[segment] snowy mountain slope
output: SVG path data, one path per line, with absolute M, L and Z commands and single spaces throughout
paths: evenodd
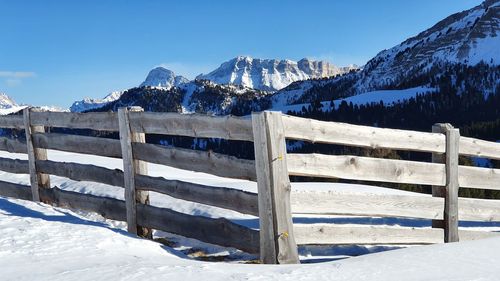
M 72 112 L 81 112 L 90 110 L 102 107 L 107 104 L 114 101 L 119 99 L 123 93 L 125 91 L 116 91 L 111 93 L 102 99 L 95 99 L 87 97 L 80 101 L 76 101 L 71 105 L 70 110 Z
M 168 89 L 172 87 L 181 85 L 188 82 L 189 80 L 182 76 L 176 76 L 174 72 L 165 68 L 161 67 L 156 67 L 150 71 L 146 78 L 144 82 L 140 84 L 140 87 L 148 86 L 155 87 L 162 87 Z
M 289 60 L 263 59 L 256 59 L 246 56 L 240 56 L 223 63 L 220 67 L 205 75 L 198 76 L 197 79 L 204 79 L 212 81 L 218 84 L 234 84 L 256 89 L 270 91 L 275 91 L 283 88 L 296 81 L 314 78 L 319 78 L 328 77 L 345 73 L 358 68 L 355 66 L 351 66 L 340 68 L 333 65 L 325 61 L 315 61 L 304 59 L 297 62 Z
M 277 92 L 273 102 L 282 101 L 281 106 L 304 103 L 309 103 L 316 100 L 324 101 L 338 99 L 373 91 L 381 90 L 398 89 L 426 86 L 439 80 L 445 72 L 449 73 L 451 79 L 450 86 L 460 92 L 463 85 L 456 85 L 453 81 L 467 73 L 466 78 L 461 77 L 468 84 L 473 84 L 474 90 L 487 94 L 495 92 L 500 82 L 500 73 L 498 69 L 500 62 L 500 0 L 489 0 L 473 8 L 447 17 L 430 28 L 392 48 L 382 51 L 369 61 L 360 71 L 329 79 L 320 79 L 296 82 Z M 467 67 L 456 67 L 458 63 Z M 487 67 L 486 75 L 482 72 Z M 472 81 L 483 79 L 483 82 Z M 481 62 L 487 65 L 481 67 Z
M 391 106 L 395 104 L 403 102 L 415 97 L 419 94 L 425 94 L 436 91 L 437 89 L 425 87 L 417 87 L 401 90 L 387 90 L 373 91 L 345 98 L 334 100 L 332 102 L 328 101 L 321 102 L 322 106 L 321 111 L 328 111 L 332 109 L 332 105 L 337 108 L 344 100 L 347 104 L 360 105 L 378 103 L 382 102 L 386 106 Z M 291 111 L 300 112 L 304 106 L 306 108 L 311 105 L 310 103 L 298 104 L 283 106 L 283 104 L 287 104 L 287 101 L 283 101 L 278 99 L 273 99 L 273 105 L 272 110 L 287 112 Z
M 27 106 L 21 106 L 16 103 L 13 99 L 6 94 L 4 93 L 0 93 L 0 115 L 6 115 L 14 113 L 19 111 L 25 108 Z

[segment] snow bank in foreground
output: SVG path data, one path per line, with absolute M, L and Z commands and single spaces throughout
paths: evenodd
M 274 266 L 199 262 L 187 259 L 172 249 L 153 242 L 132 237 L 122 230 L 112 228 L 108 223 L 88 219 L 70 211 L 32 202 L 0 197 L 0 268 L 2 280 L 136 280 L 144 279 L 157 280 L 314 280 L 498 280 L 500 273 L 500 267 L 496 266 L 500 257 L 500 238 L 488 239 L 470 242 L 409 248 L 331 262 L 318 264 Z

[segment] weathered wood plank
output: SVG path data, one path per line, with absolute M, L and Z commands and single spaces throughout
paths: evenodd
M 128 133 L 131 142 L 138 143 L 145 143 L 145 133 L 135 132 L 131 129 L 130 120 L 130 115 L 136 113 L 140 113 L 144 110 L 140 107 L 129 107 L 126 115 L 127 119 L 128 127 Z M 147 162 L 135 159 L 133 161 L 134 175 L 148 175 L 148 166 Z M 146 204 L 147 206 L 150 202 L 149 193 L 147 190 L 139 190 L 135 185 L 135 197 L 136 203 Z M 152 229 L 144 227 L 137 225 L 137 234 L 142 237 L 152 239 Z
M 155 207 L 150 205 L 137 204 L 138 216 L 138 222 L 140 225 L 199 240 L 205 242 L 218 245 L 237 248 L 246 252 L 255 254 L 259 253 L 259 235 L 258 231 L 234 223 L 226 219 L 222 218 L 215 219 L 206 217 L 189 215 L 162 208 Z
M 87 211 L 97 213 L 106 218 L 114 220 L 126 221 L 125 202 L 117 199 L 75 192 L 62 190 L 56 187 L 49 189 L 40 189 L 40 195 L 43 201 L 62 207 Z
M 0 128 L 23 129 L 24 129 L 24 120 L 22 115 L 9 115 L 7 116 L 0 116 Z
M 458 214 L 459 220 L 464 221 L 500 221 L 500 200 L 481 199 L 463 198 L 458 198 Z
M 143 160 L 148 162 L 170 166 L 182 169 L 213 174 L 218 176 L 243 179 L 255 180 L 256 176 L 255 170 L 254 161 L 250 160 L 241 159 L 234 157 L 211 152 L 197 151 L 188 149 L 174 148 L 157 145 L 141 143 L 132 143 L 133 153 L 135 159 Z
M 405 217 L 429 219 L 443 219 L 443 211 L 444 199 L 427 196 L 397 195 L 385 195 L 364 193 L 328 192 L 306 191 L 300 192 L 291 192 L 292 213 L 309 214 L 342 215 L 357 215 L 391 217 Z
M 39 190 L 41 188 L 50 188 L 50 179 L 48 175 L 38 172 L 36 165 L 36 160 L 47 160 L 47 153 L 45 149 L 40 149 L 35 147 L 33 143 L 32 134 L 39 132 L 45 132 L 45 128 L 42 126 L 33 126 L 31 122 L 31 115 L 32 113 L 30 108 L 24 108 L 23 113 L 26 139 L 27 147 L 27 151 L 29 163 L 29 168 L 30 180 L 32 189 L 33 201 L 40 201 Z
M 130 123 L 132 131 L 142 133 L 155 134 L 176 135 L 206 138 L 219 138 L 231 140 L 235 140 L 252 141 L 253 139 L 251 119 L 232 116 L 214 116 L 195 114 L 161 113 L 153 112 L 139 112 L 130 114 Z
M 260 113 L 252 113 L 252 122 L 254 137 L 255 167 L 257 175 L 258 197 L 259 227 L 260 225 L 260 262 L 266 264 L 275 264 L 278 262 L 277 255 L 277 247 L 275 237 L 275 214 L 273 204 L 273 195 L 270 187 L 271 183 L 270 166 L 268 146 L 268 138 L 264 114 Z
M 460 135 L 458 129 L 454 129 L 451 127 L 446 129 L 446 154 L 445 158 L 446 176 L 444 219 L 443 217 L 444 225 L 444 239 L 445 243 L 452 242 L 459 242 L 458 225 L 458 202 L 459 180 L 459 141 Z
M 118 131 L 119 127 L 117 114 L 114 112 L 101 112 L 81 113 L 59 112 L 33 112 L 32 117 L 32 125 L 51 127 L 60 127 L 78 129 L 86 129 L 110 131 Z
M 459 148 L 459 153 L 463 155 L 471 156 L 476 157 L 487 158 L 500 160 L 500 143 L 493 142 L 477 139 L 465 137 L 460 137 Z
M 398 150 L 406 150 L 430 152 L 445 153 L 445 139 L 442 134 L 430 133 L 406 130 L 388 129 L 342 123 L 321 121 L 290 116 L 283 116 L 286 138 L 324 143 L 329 143 L 371 148 L 386 148 Z
M 21 142 L 17 140 L 4 137 L 0 137 L 0 150 L 5 151 L 12 153 L 27 153 L 27 147 L 26 143 Z
M 223 208 L 233 210 L 242 213 L 258 216 L 258 211 L 257 194 L 240 190 L 230 188 L 210 186 L 175 180 L 168 180 L 161 177 L 155 177 L 140 175 L 136 175 L 136 180 L 137 188 L 141 190 L 147 190 L 157 192 L 168 195 L 175 198 Z
M 299 263 L 298 254 L 293 232 L 293 225 L 291 216 L 290 197 L 291 184 L 289 180 L 287 167 L 285 135 L 280 112 L 271 112 L 267 111 L 262 113 L 253 115 L 254 123 L 254 131 L 260 131 L 255 135 L 256 167 L 258 178 L 259 192 L 262 192 L 261 196 L 270 198 L 263 198 L 261 207 L 271 208 L 272 209 L 261 213 L 264 217 L 260 220 L 268 224 L 272 217 L 273 223 L 273 230 L 272 237 L 268 230 L 266 235 L 261 237 L 268 239 L 273 239 L 276 253 L 276 261 L 269 261 L 269 263 L 278 263 L 282 264 L 295 263 Z M 268 242 L 266 247 L 273 244 Z M 266 225 L 268 229 L 272 225 Z M 265 256 L 264 261 L 269 260 Z
M 42 134 L 38 133 L 32 135 L 35 146 L 48 149 L 71 152 L 118 158 L 121 158 L 121 148 L 120 141 L 113 139 L 74 135 L 51 133 Z
M 479 167 L 459 166 L 459 186 L 462 187 L 482 189 L 500 190 L 500 169 L 484 168 Z
M 36 164 L 39 171 L 44 173 L 68 178 L 77 181 L 89 181 L 101 183 L 115 186 L 124 187 L 123 171 L 116 169 L 114 170 L 94 165 L 66 162 L 58 162 L 47 160 L 37 160 Z
M 325 244 L 423 244 L 443 243 L 444 232 L 443 229 L 433 228 L 418 228 L 388 227 L 366 226 L 358 226 L 354 227 L 338 226 L 330 224 L 295 224 L 294 227 L 298 245 L 316 244 L 320 245 Z M 464 241 L 469 240 L 475 240 L 490 237 L 500 236 L 500 233 L 461 230 L 460 234 Z
M 31 187 L 27 185 L 17 184 L 9 182 L 1 181 L 0 182 L 0 196 L 10 197 L 20 199 L 27 200 L 31 200 L 32 198 Z
M 5 158 L 1 158 L 0 156 L 0 170 L 3 171 L 10 173 L 21 174 L 29 174 L 29 164 L 28 160 L 24 160 Z
M 343 155 L 303 154 L 288 154 L 288 166 L 290 175 L 349 179 L 354 180 L 359 180 L 389 182 L 402 183 L 436 185 L 445 185 L 444 164 L 439 164 L 401 160 L 383 159 Z
M 443 186 L 434 185 L 430 188 L 432 188 L 432 196 L 435 197 L 439 197 L 444 198 L 445 196 L 445 187 Z M 435 133 L 439 133 L 444 134 L 446 130 L 447 125 L 442 123 L 437 123 L 439 124 L 434 124 L 432 127 L 432 132 Z M 444 154 L 432 153 L 432 163 L 437 163 L 444 164 L 445 160 L 444 158 Z M 432 220 L 432 227 L 435 228 L 444 228 L 444 222 L 441 218 L 441 220 Z M 444 214 L 444 200 L 443 202 L 443 207 L 442 209 Z
M 127 230 L 131 233 L 138 234 L 137 216 L 136 199 L 135 169 L 130 128 L 128 116 L 128 108 L 119 108 L 118 113 L 120 132 L 121 149 L 122 153 L 123 162 L 125 197 L 127 220 Z

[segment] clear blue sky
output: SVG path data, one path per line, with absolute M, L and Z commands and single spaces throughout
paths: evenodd
M 391 47 L 429 27 L 449 15 L 478 5 L 481 1 L 477 0 L 396 0 L 294 1 L 272 0 L 232 1 L 194 1 L 189 0 L 167 1 L 128 1 L 86 0 L 74 1 L 0 0 L 0 91 L 9 94 L 19 103 L 69 107 L 73 101 L 88 97 L 100 98 L 112 91 L 133 87 L 142 82 L 150 69 L 162 64 L 179 74 L 192 78 L 200 73 L 207 73 L 225 61 L 238 55 L 248 55 L 260 58 L 300 59 L 304 57 L 328 60 L 338 65 L 356 64 L 361 65 L 382 50 Z

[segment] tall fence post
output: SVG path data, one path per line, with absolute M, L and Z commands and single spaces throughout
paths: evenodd
M 444 242 L 446 243 L 459 241 L 458 228 L 458 199 L 459 185 L 458 178 L 459 156 L 459 144 L 460 134 L 458 129 L 454 129 L 450 124 L 435 124 L 432 128 L 432 132 L 445 134 L 445 139 L 446 143 L 445 148 L 445 155 L 433 154 L 432 159 L 434 163 L 445 163 L 446 182 L 444 187 L 440 186 L 433 186 L 432 191 L 433 197 L 444 197 L 445 201 L 444 210 L 444 220 L 442 221 L 433 220 L 432 224 L 433 228 L 444 228 Z
M 30 181 L 33 201 L 41 201 L 39 189 L 42 188 L 50 188 L 50 179 L 49 175 L 37 172 L 36 160 L 47 160 L 47 153 L 46 149 L 36 148 L 33 143 L 33 139 L 32 135 L 35 133 L 44 133 L 45 131 L 44 126 L 31 126 L 31 108 L 24 108 L 23 113 L 24 125 L 26 138 L 27 150 L 29 165 Z
M 127 222 L 127 228 L 129 232 L 145 238 L 152 238 L 152 230 L 144 227 L 138 226 L 137 221 L 137 203 L 149 204 L 149 192 L 145 191 L 140 191 L 136 189 L 135 178 L 135 174 L 147 175 L 147 163 L 139 160 L 134 160 L 132 146 L 132 142 L 145 142 L 145 133 L 133 133 L 130 127 L 129 112 L 140 112 L 144 110 L 139 107 L 132 107 L 128 108 L 118 108 L 119 128 L 119 132 L 121 145 L 124 173 L 124 180 Z
M 254 135 L 255 163 L 256 167 L 258 190 L 259 219 L 260 223 L 260 258 L 263 263 L 270 264 L 276 264 L 299 263 L 298 252 L 293 233 L 293 226 L 290 203 L 290 191 L 291 187 L 288 174 L 286 159 L 286 145 L 282 117 L 280 112 L 270 112 L 252 113 L 252 123 Z

